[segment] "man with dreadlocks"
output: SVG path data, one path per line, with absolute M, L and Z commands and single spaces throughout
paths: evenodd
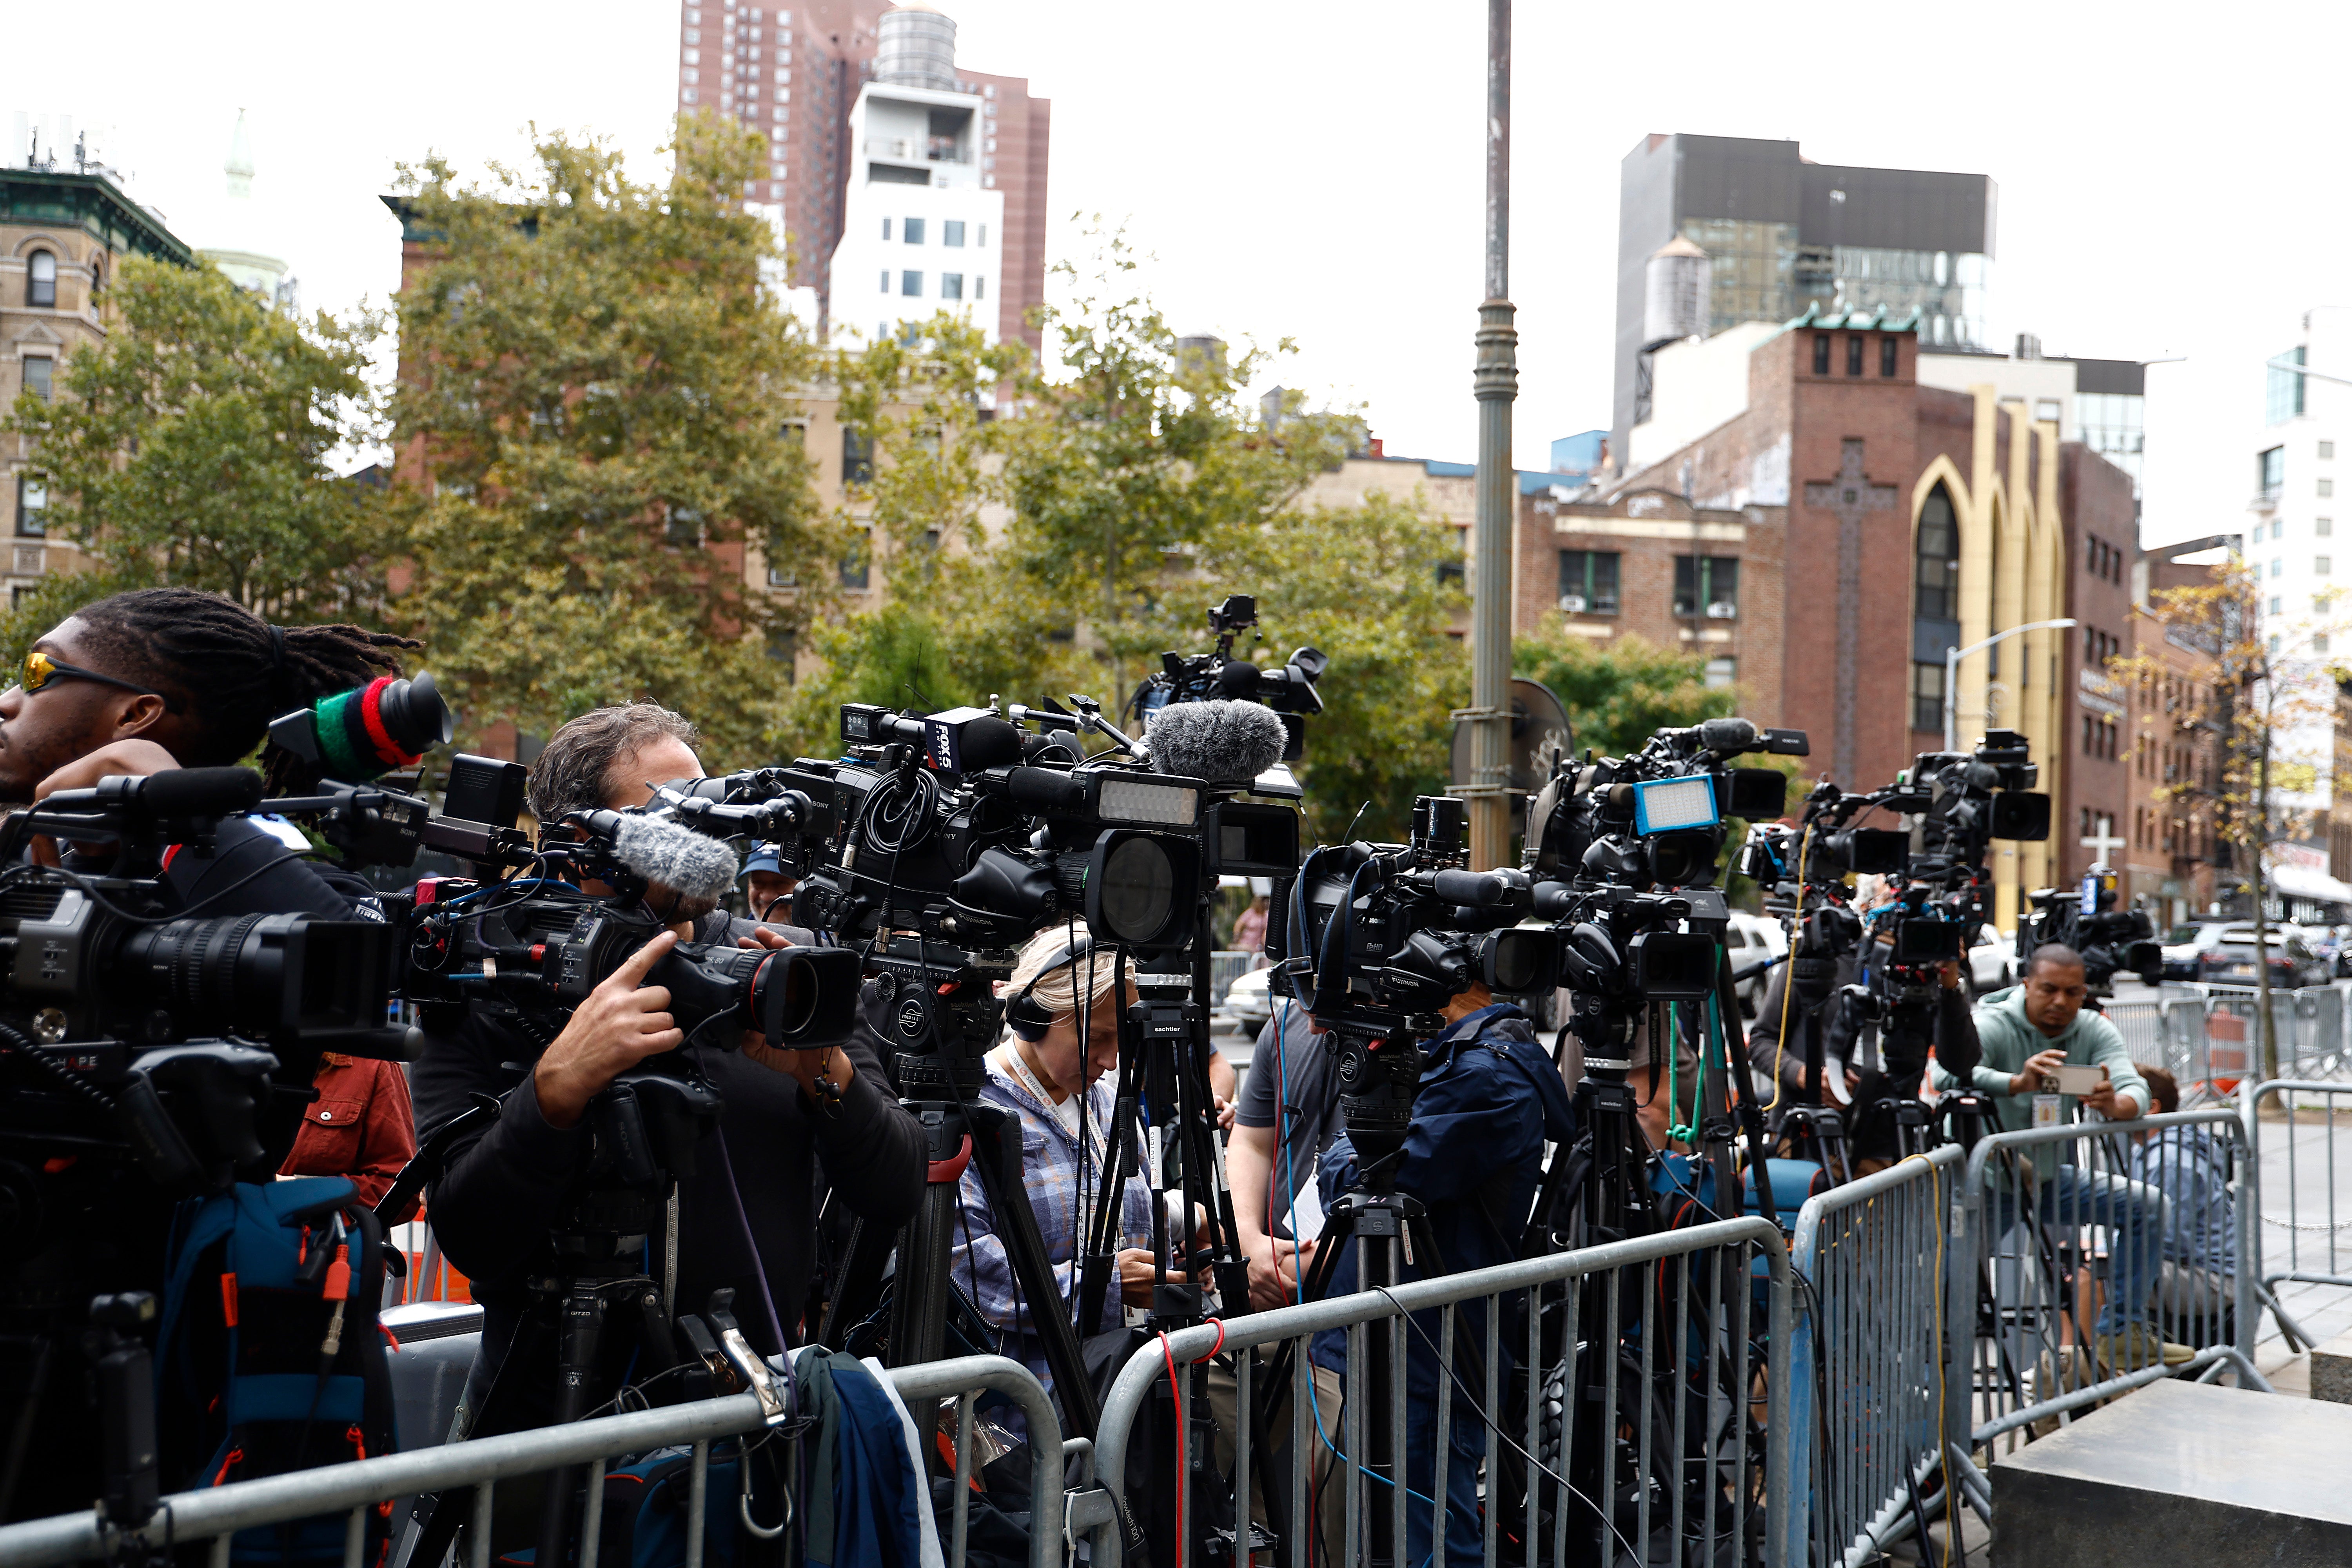
M 146 776 L 182 767 L 235 764 L 256 750 L 274 718 L 399 670 L 399 654 L 418 643 L 347 625 L 277 627 L 228 598 L 177 587 L 114 594 L 81 608 L 37 640 L 0 699 L 0 802 L 25 804 L 119 775 Z M 0 1520 L 50 1513 L 95 1495 L 100 1447 L 85 1365 L 77 1355 L 79 1310 L 95 1289 L 162 1290 L 166 1237 L 177 1195 L 139 1184 L 112 1188 L 95 1180 L 66 1187 L 47 1214 L 17 1213 L 0 1258 L 0 1409 L 12 1411 L 12 1430 L 0 1447 Z M 255 823 L 234 818 L 220 825 L 215 855 L 169 854 L 160 873 L 180 906 L 210 916 L 285 913 L 383 920 L 383 908 L 358 877 L 307 859 Z M 237 1172 L 246 1181 L 269 1182 L 301 1128 L 299 1100 L 271 1094 L 255 1116 L 264 1157 Z M 310 1085 L 319 1063 L 280 1053 L 279 1084 Z M 0 1060 L 0 1096 L 20 1088 L 19 1063 Z M 58 847 L 37 840 L 35 851 L 48 859 Z

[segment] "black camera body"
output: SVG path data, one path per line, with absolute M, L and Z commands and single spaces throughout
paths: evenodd
M 2086 983 L 2094 995 L 2111 995 L 2116 974 L 2129 972 L 2151 987 L 2162 984 L 2162 953 L 2151 919 L 2143 910 L 2118 908 L 2117 879 L 2113 870 L 2102 865 L 2093 868 L 2078 889 L 2042 889 L 2031 894 L 2031 914 L 2020 922 L 2017 946 L 2021 966 L 2040 946 L 2055 942 L 2074 949 L 2084 960 Z
M 1232 650 L 1238 634 L 1259 624 L 1255 596 L 1234 594 L 1207 613 L 1215 643 L 1211 652 L 1189 655 L 1168 651 L 1162 654 L 1162 668 L 1139 685 L 1129 705 L 1139 722 L 1170 703 L 1225 700 L 1258 701 L 1283 718 L 1287 738 L 1282 760 L 1293 763 L 1303 754 L 1306 718 L 1323 712 L 1324 703 L 1317 687 L 1328 663 L 1327 657 L 1311 647 L 1297 647 L 1281 666 L 1262 666 L 1246 658 L 1235 658 Z

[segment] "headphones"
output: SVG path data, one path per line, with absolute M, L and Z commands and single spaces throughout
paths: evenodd
M 1018 1037 L 1034 1044 L 1043 1039 L 1053 1025 L 1053 1017 L 1046 1008 L 1034 1000 L 1032 994 L 1038 984 L 1055 971 L 1071 966 L 1094 950 L 1093 939 L 1089 934 L 1066 945 L 1023 986 L 1005 1008 L 1005 1023 Z

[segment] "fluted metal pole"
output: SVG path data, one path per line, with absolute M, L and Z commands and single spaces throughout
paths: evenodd
M 1515 310 L 1508 297 L 1509 170 L 1510 0 L 1489 0 L 1485 299 L 1479 309 L 1474 390 L 1479 405 L 1473 621 L 1473 679 L 1470 810 L 1472 866 L 1486 869 L 1510 861 L 1512 829 L 1507 799 L 1513 583 L 1512 563 L 1517 489 L 1513 455 L 1512 407 L 1517 389 Z

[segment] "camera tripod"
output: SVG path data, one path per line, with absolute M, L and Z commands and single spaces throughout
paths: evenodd
M 678 1400 L 707 1396 L 712 1389 L 704 1352 L 718 1349 L 695 1319 L 673 1317 L 677 1182 L 694 1172 L 695 1145 L 719 1123 L 725 1101 L 710 1085 L 640 1068 L 625 1074 L 589 1101 L 600 1157 L 582 1190 L 568 1201 L 552 1234 L 555 1266 L 526 1281 L 530 1304 L 464 1433 L 467 1439 L 581 1420 L 597 1407 L 600 1392 L 675 1377 Z M 551 1471 L 541 1493 L 534 1563 L 561 1566 L 571 1555 L 575 1497 L 586 1475 L 583 1466 Z M 409 1529 L 415 1543 L 404 1560 L 416 1564 L 437 1564 L 469 1510 L 471 1488 L 423 1501 Z M 404 1203 L 432 1173 L 411 1164 L 386 1198 Z M 651 1237 L 659 1233 L 665 1241 L 664 1279 L 655 1279 L 644 1266 Z M 445 1159 L 449 1129 L 428 1140 L 428 1159 Z M 724 1331 L 732 1331 L 723 1299 L 713 1303 Z M 681 1352 L 676 1331 L 686 1327 L 694 1353 Z M 551 1402 L 542 1379 L 551 1364 L 554 1380 Z

